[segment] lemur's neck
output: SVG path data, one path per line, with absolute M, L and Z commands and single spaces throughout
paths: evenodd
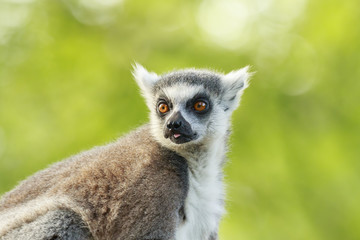
M 187 195 L 184 206 L 186 221 L 179 228 L 176 235 L 176 239 L 214 239 L 207 237 L 217 231 L 221 217 L 224 213 L 225 192 L 224 188 L 222 167 L 225 159 L 227 139 L 227 132 L 204 140 L 202 144 L 198 144 L 198 146 L 193 145 L 182 152 L 188 163 L 188 173 L 189 185 Z
M 211 175 L 218 175 L 222 170 L 222 168 L 225 162 L 226 157 L 228 136 L 229 130 L 228 132 L 213 137 L 206 140 L 204 143 L 192 146 L 186 151 L 181 152 L 180 154 L 187 159 L 189 165 L 190 171 L 194 172 L 207 172 Z

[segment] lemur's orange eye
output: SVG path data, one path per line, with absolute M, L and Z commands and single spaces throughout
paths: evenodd
M 165 113 L 169 111 L 169 108 L 167 104 L 166 103 L 162 103 L 160 104 L 159 104 L 158 108 L 160 113 Z
M 201 111 L 205 110 L 207 105 L 206 103 L 202 101 L 199 101 L 194 104 L 194 109 L 197 111 Z

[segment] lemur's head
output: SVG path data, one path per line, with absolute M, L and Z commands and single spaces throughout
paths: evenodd
M 171 72 L 163 75 L 158 75 L 148 71 L 139 64 L 135 64 L 133 74 L 135 79 L 140 87 L 147 104 L 150 110 L 150 120 L 152 133 L 158 142 L 172 149 L 176 149 L 214 139 L 226 135 L 229 125 L 231 113 L 237 108 L 244 90 L 248 85 L 248 79 L 250 75 L 247 67 L 229 73 L 225 75 L 205 70 L 200 70 L 190 69 Z

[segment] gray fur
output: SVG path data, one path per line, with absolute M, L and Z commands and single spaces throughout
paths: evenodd
M 59 209 L 59 210 L 50 211 L 43 215 L 39 217 L 33 221 L 11 230 L 8 234 L 0 238 L 2 240 L 11 240 L 15 239 L 28 240 L 59 240 L 63 239 L 74 240 L 89 240 L 93 239 L 87 227 L 83 225 L 81 218 L 73 212 L 67 210 L 63 210 Z
M 206 70 L 202 70 L 188 69 L 186 70 L 181 70 L 162 75 L 160 79 L 156 83 L 153 88 L 153 92 L 157 92 L 164 88 L 172 86 L 179 83 L 183 84 L 202 86 L 207 90 L 214 94 L 219 95 L 221 92 L 222 88 L 221 84 L 220 75 L 213 72 Z
M 188 185 L 187 166 L 185 159 L 171 151 L 162 147 L 151 138 L 148 126 L 144 126 L 113 143 L 84 152 L 69 159 L 53 165 L 47 169 L 39 172 L 22 183 L 12 191 L 3 196 L 0 202 L 0 219 L 5 216 L 7 211 L 16 211 L 23 204 L 42 197 L 49 198 L 61 198 L 65 196 L 70 199 L 70 203 L 65 203 L 66 211 L 76 212 L 82 219 L 82 223 L 76 222 L 73 228 L 80 225 L 87 226 L 94 239 L 173 239 L 176 226 L 182 222 L 181 212 L 187 192 Z M 17 232 L 24 236 L 34 234 L 31 227 L 27 227 L 28 222 L 22 222 L 5 232 L 9 234 L 5 239 L 27 239 L 15 237 Z M 40 226 L 44 222 L 37 219 L 42 217 L 35 215 L 33 221 L 41 230 L 47 226 Z M 0 232 L 5 225 L 0 223 Z M 20 226 L 20 230 L 13 230 Z

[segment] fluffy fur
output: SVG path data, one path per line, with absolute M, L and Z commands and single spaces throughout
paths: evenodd
M 150 110 L 150 124 L 144 126 L 108 145 L 94 148 L 69 158 L 33 175 L 0 199 L 0 239 L 163 239 L 188 240 L 217 239 L 218 225 L 224 210 L 224 188 L 222 180 L 222 168 L 225 161 L 230 124 L 231 113 L 238 106 L 243 90 L 247 87 L 249 74 L 246 68 L 225 75 L 205 70 L 196 70 L 192 69 L 173 72 L 159 76 L 150 72 L 136 63 L 133 74 Z M 202 113 L 195 111 L 193 105 L 200 100 L 206 102 L 206 110 Z M 164 102 L 169 106 L 169 111 L 163 114 L 158 111 L 159 104 Z M 174 123 L 178 124 L 176 130 Z

